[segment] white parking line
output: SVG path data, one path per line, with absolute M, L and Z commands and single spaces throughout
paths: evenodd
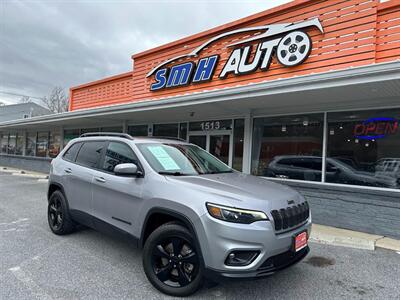
M 11 271 L 15 277 L 25 285 L 38 299 L 43 299 L 47 300 L 48 299 L 52 299 L 40 286 L 35 283 L 33 279 L 18 266 L 11 268 L 8 270 Z

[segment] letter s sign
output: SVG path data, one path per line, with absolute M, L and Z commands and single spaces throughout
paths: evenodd
M 167 80 L 167 69 L 165 68 L 157 71 L 155 75 L 155 82 L 152 84 L 151 85 L 150 90 L 153 91 L 158 90 L 164 88 Z

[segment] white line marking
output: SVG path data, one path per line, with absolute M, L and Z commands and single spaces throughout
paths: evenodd
M 39 299 L 43 299 L 48 300 L 52 299 L 40 286 L 36 284 L 32 278 L 27 274 L 18 266 L 11 268 L 8 270 L 11 271 L 16 278 L 20 281 Z

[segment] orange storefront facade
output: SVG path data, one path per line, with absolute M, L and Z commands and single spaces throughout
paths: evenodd
M 14 121 L 0 124 L 0 165 L 21 165 L 27 168 L 44 170 L 49 167 L 49 161 L 72 139 L 83 133 L 96 131 L 129 133 L 133 136 L 159 136 L 177 138 L 193 143 L 205 149 L 236 170 L 270 179 L 296 188 L 310 201 L 316 223 L 400 237 L 400 70 L 400 1 L 358 0 L 298 0 L 134 55 L 128 72 L 70 88 L 70 113 Z
M 236 87 L 300 76 L 393 61 L 400 59 L 400 50 L 398 46 L 400 41 L 400 3 L 393 1 L 388 2 L 357 0 L 331 0 L 319 1 L 301 0 L 292 2 L 228 24 L 202 32 L 132 56 L 133 71 L 71 88 L 71 111 L 118 104 L 162 99 L 207 91 Z M 312 38 L 312 50 L 304 63 L 293 67 L 287 67 L 279 63 L 274 54 L 268 71 L 258 69 L 250 74 L 239 76 L 231 73 L 223 80 L 218 77 L 233 48 L 228 45 L 262 34 L 265 30 L 252 30 L 226 36 L 207 45 L 195 56 L 181 58 L 172 62 L 168 66 L 188 61 L 197 62 L 202 58 L 218 54 L 219 58 L 212 80 L 204 83 L 193 84 L 151 92 L 150 87 L 154 80 L 154 76 L 146 76 L 153 68 L 169 59 L 192 52 L 195 48 L 221 34 L 232 31 L 269 25 L 299 23 L 316 19 L 322 24 L 323 33 L 315 26 L 308 26 L 302 29 Z M 249 60 L 254 57 L 255 46 L 262 38 L 252 43 L 243 43 L 238 46 L 253 45 Z

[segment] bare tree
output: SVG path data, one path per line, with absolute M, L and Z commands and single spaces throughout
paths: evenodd
M 19 101 L 19 103 L 27 103 L 32 102 L 32 101 L 29 96 L 22 96 Z
M 55 87 L 54 87 L 49 96 L 46 96 L 41 99 L 42 103 L 50 110 L 55 113 L 59 113 L 68 111 L 69 101 L 69 100 L 65 93 L 63 88 L 58 86 L 57 86 Z

